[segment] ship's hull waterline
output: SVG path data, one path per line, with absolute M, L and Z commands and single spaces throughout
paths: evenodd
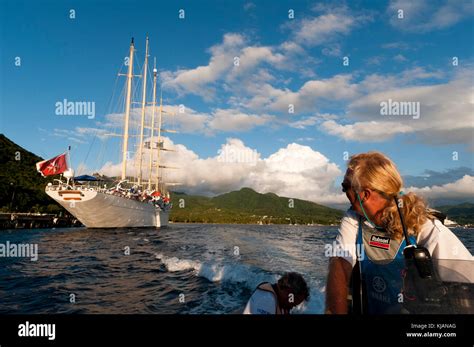
M 168 225 L 169 211 L 164 211 L 157 208 L 152 204 L 138 201 L 124 197 L 108 194 L 94 190 L 50 190 L 46 189 L 46 193 L 65 208 L 69 212 L 88 228 L 125 228 L 148 227 L 163 227 Z

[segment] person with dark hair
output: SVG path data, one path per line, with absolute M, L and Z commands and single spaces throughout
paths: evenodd
M 302 303 L 309 300 L 309 289 L 307 284 L 302 275 L 295 272 L 290 272 L 284 274 L 275 285 L 267 282 L 259 284 L 250 298 L 244 310 L 243 314 L 289 314 L 292 308 Z

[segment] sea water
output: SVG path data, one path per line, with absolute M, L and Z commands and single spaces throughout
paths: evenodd
M 337 233 L 337 227 L 315 226 L 184 224 L 172 224 L 166 229 L 118 229 L 110 230 L 77 228 L 22 230 L 5 230 L 0 233 L 0 243 L 38 245 L 37 261 L 32 262 L 29 258 L 11 257 L 0 258 L 0 313 L 138 313 L 177 314 L 224 314 L 241 312 L 255 287 L 263 281 L 275 282 L 285 271 L 296 271 L 304 276 L 310 287 L 310 301 L 296 309 L 296 313 L 323 313 L 328 258 L 325 254 L 325 246 L 332 243 Z M 472 253 L 474 248 L 473 229 L 453 229 Z

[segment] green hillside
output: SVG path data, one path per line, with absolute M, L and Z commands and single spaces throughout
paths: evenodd
M 326 224 L 335 223 L 342 217 L 342 212 L 313 203 L 296 199 L 291 204 L 288 198 L 280 197 L 272 193 L 260 194 L 248 188 L 244 188 L 239 191 L 223 194 L 213 198 L 188 195 L 181 193 L 172 193 L 172 199 L 174 206 L 170 220 L 184 222 L 233 223 L 265 223 L 284 224 L 295 223 L 302 224 L 313 223 Z M 47 183 L 52 181 L 52 177 L 44 178 L 35 170 L 35 163 L 44 159 L 17 145 L 0 133 L 0 207 L 2 211 L 58 213 L 65 210 L 45 194 L 44 189 Z
M 435 208 L 446 214 L 449 219 L 453 220 L 462 225 L 471 224 L 469 225 L 474 225 L 474 204 L 470 203 L 463 203 L 458 205 L 444 206 L 437 207 Z
M 182 193 L 172 193 L 173 208 L 170 219 L 175 222 L 233 223 L 239 223 L 290 224 L 307 224 L 311 223 L 324 224 L 333 224 L 338 222 L 343 215 L 342 211 L 330 208 L 314 203 L 298 199 L 292 199 L 285 197 L 280 197 L 273 193 L 261 194 L 249 188 L 244 188 L 240 190 L 224 194 L 211 198 L 187 195 Z
M 261 194 L 249 188 L 220 195 L 212 198 L 208 197 L 188 195 L 176 192 L 172 194 L 173 208 L 170 219 L 176 222 L 235 223 L 241 223 L 306 224 L 310 223 L 321 224 L 336 224 L 342 216 L 342 211 L 326 207 L 312 202 L 296 199 L 291 202 L 288 197 L 280 197 L 273 193 Z M 47 183 L 52 181 L 52 177 L 45 178 L 35 171 L 35 163 L 44 159 L 17 145 L 0 133 L 0 211 L 57 213 L 66 211 L 45 194 L 44 188 Z M 474 224 L 474 203 L 464 203 L 457 205 L 436 207 L 442 212 L 446 214 L 448 218 L 462 224 Z
M 17 145 L 2 134 L 0 134 L 0 210 L 5 211 L 28 212 L 40 212 L 57 213 L 65 210 L 46 195 L 44 189 L 47 183 L 52 181 L 52 178 L 44 178 L 35 170 L 35 163 L 43 159 Z

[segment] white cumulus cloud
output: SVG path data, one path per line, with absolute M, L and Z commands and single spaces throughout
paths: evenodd
M 246 39 L 243 35 L 234 33 L 228 33 L 224 35 L 222 43 L 217 44 L 208 49 L 211 56 L 208 64 L 188 69 L 180 69 L 176 71 L 166 71 L 161 74 L 165 88 L 174 90 L 180 94 L 189 94 L 199 95 L 207 100 L 211 100 L 215 97 L 217 84 L 235 83 L 236 78 L 249 75 L 259 65 L 265 63 L 276 66 L 281 65 L 286 59 L 284 55 L 276 51 L 276 48 L 268 46 L 249 46 Z
M 395 27 L 403 31 L 416 32 L 426 32 L 448 28 L 469 17 L 474 13 L 474 3 L 470 0 L 463 0 L 449 1 L 451 0 L 437 1 L 419 0 L 415 1 L 409 0 L 392 0 L 387 9 L 387 13 L 390 18 L 390 23 Z
M 385 141 L 399 134 L 414 134 L 413 138 L 424 143 L 435 144 L 443 144 L 462 143 L 467 145 L 470 150 L 474 149 L 472 110 L 474 106 L 474 88 L 472 84 L 472 71 L 467 69 L 454 77 L 451 81 L 431 85 L 409 86 L 398 88 L 386 89 L 382 91 L 369 93 L 365 96 L 359 98 L 348 105 L 345 123 L 335 120 L 329 120 L 321 124 L 321 129 L 344 139 L 362 142 L 368 142 Z M 390 101 L 401 102 L 419 103 L 420 115 L 381 115 L 381 103 Z M 370 81 L 366 80 L 358 86 L 372 91 L 374 85 L 378 85 L 378 79 L 373 76 Z M 412 70 L 418 78 L 430 78 L 422 70 Z
M 258 151 L 247 146 L 240 139 L 230 138 L 222 145 L 214 157 L 202 158 L 182 144 L 175 144 L 168 138 L 164 138 L 164 147 L 175 151 L 163 152 L 159 164 L 174 168 L 162 170 L 164 181 L 181 184 L 174 189 L 187 192 L 185 193 L 211 196 L 248 187 L 262 193 L 272 192 L 285 197 L 302 199 L 328 205 L 340 206 L 348 204 L 347 198 L 340 190 L 338 184 L 345 168 L 340 168 L 323 154 L 308 146 L 292 143 L 278 150 L 267 157 L 263 157 Z M 474 199 L 474 175 L 466 175 L 451 182 L 440 185 L 429 185 L 429 179 L 425 187 L 409 187 L 404 189 L 405 192 L 413 192 L 422 196 L 430 202 L 443 200 L 464 201 Z M 109 176 L 119 176 L 122 165 L 108 162 L 98 171 Z M 143 157 L 143 180 L 148 180 L 149 149 L 145 149 Z M 137 175 L 137 155 L 128 161 L 127 175 Z M 154 170 L 153 177 L 157 174 Z
M 177 182 L 181 184 L 177 189 L 192 194 L 215 195 L 245 187 L 249 187 L 261 193 L 272 192 L 282 196 L 304 199 L 320 203 L 344 203 L 346 198 L 335 186 L 335 181 L 342 173 L 338 166 L 321 153 L 309 147 L 294 143 L 280 149 L 266 158 L 262 158 L 261 154 L 254 149 L 247 147 L 241 140 L 233 138 L 228 139 L 226 143 L 222 145 L 215 157 L 201 158 L 195 153 L 182 145 L 175 145 L 170 139 L 165 138 L 165 148 L 174 148 L 175 152 L 162 152 L 161 164 L 181 168 L 164 170 L 163 178 L 170 182 Z M 120 171 L 120 165 L 108 163 L 101 168 L 100 172 L 110 176 L 117 176 Z M 127 171 L 131 174 L 136 174 L 135 156 L 129 163 Z M 148 168 L 149 150 L 145 150 L 143 167 Z M 144 169 L 143 178 L 148 179 L 148 173 Z
M 371 20 L 371 16 L 367 14 L 360 14 L 352 12 L 345 6 L 339 7 L 318 7 L 322 10 L 321 14 L 312 18 L 304 18 L 301 22 L 297 23 L 296 30 L 294 34 L 294 39 L 298 42 L 308 46 L 316 46 L 335 39 L 341 36 L 349 34 L 356 27 L 366 22 Z
M 163 105 L 162 121 L 163 129 L 173 130 L 182 133 L 199 133 L 207 135 L 212 135 L 218 132 L 236 132 L 247 131 L 259 126 L 273 123 L 277 119 L 272 115 L 247 113 L 235 108 L 221 109 L 215 109 L 208 113 L 204 112 L 200 112 L 184 105 Z M 114 129 L 122 127 L 124 114 L 113 113 L 105 116 L 107 122 L 103 124 L 106 128 Z M 137 134 L 141 123 L 141 111 L 138 107 L 131 110 L 129 124 L 132 133 Z M 146 106 L 146 112 L 145 125 L 148 129 L 151 125 L 152 106 Z M 155 127 L 157 127 L 159 114 L 159 106 L 155 112 Z M 81 133 L 91 133 L 94 129 L 79 128 Z M 98 135 L 104 138 L 106 131 L 102 130 Z
M 453 182 L 442 185 L 427 186 L 422 188 L 416 187 L 410 187 L 405 190 L 413 192 L 422 196 L 429 201 L 437 200 L 442 199 L 450 199 L 463 201 L 470 200 L 474 199 L 474 176 L 466 175 L 461 178 Z

